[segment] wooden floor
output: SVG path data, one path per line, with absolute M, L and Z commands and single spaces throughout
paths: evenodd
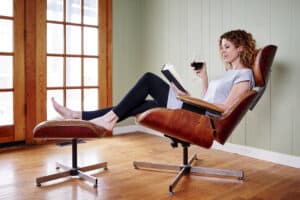
M 197 153 L 199 160 L 195 163 L 202 166 L 229 169 L 243 169 L 245 173 L 245 181 L 234 179 L 191 175 L 183 178 L 176 187 L 174 196 L 168 193 L 168 186 L 175 176 L 173 172 L 161 172 L 146 170 L 135 170 L 132 165 L 133 160 L 181 164 L 181 148 L 172 149 L 167 138 L 140 133 L 134 133 L 125 135 L 86 141 L 78 145 L 79 155 L 78 161 L 80 166 L 104 161 L 108 162 L 108 171 L 96 170 L 88 173 L 97 177 L 99 182 L 97 188 L 93 188 L 91 184 L 76 178 L 64 178 L 46 183 L 40 187 L 36 187 L 35 182 L 36 177 L 56 172 L 55 162 L 60 161 L 66 164 L 71 164 L 71 145 L 61 147 L 55 144 L 40 145 L 6 150 L 0 149 L 0 199 L 7 199 L 11 200 L 18 199 L 80 199 L 87 200 L 91 199 L 112 200 L 124 199 L 128 200 L 137 199 L 149 200 L 172 199 L 186 199 L 191 200 L 195 199 L 238 200 L 267 200 L 271 199 L 286 200 L 300 199 L 300 169 L 284 166 L 217 150 L 207 150 L 194 146 L 190 147 L 190 154 Z

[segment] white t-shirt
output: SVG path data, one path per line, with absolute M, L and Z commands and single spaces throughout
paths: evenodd
M 212 103 L 222 103 L 225 101 L 229 94 L 234 84 L 244 81 L 250 81 L 250 88 L 248 89 L 252 89 L 255 86 L 253 74 L 251 69 L 239 69 L 237 70 L 229 70 L 225 72 L 222 76 L 214 80 L 210 81 L 208 88 L 206 92 L 206 93 L 202 99 L 205 101 Z M 167 108 L 174 109 L 181 108 L 183 103 L 183 102 L 176 98 L 176 95 L 174 91 L 170 87 L 168 97 Z

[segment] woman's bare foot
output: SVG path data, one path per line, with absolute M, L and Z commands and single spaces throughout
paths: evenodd
M 58 114 L 59 112 L 59 115 L 65 119 L 80 119 L 81 117 L 81 112 L 77 111 L 74 111 L 57 103 L 53 97 L 51 99 L 53 106 L 53 107 Z
M 104 128 L 109 131 L 112 131 L 116 124 L 119 118 L 113 111 L 111 111 L 109 112 L 103 116 L 90 120 L 90 121 L 96 125 Z

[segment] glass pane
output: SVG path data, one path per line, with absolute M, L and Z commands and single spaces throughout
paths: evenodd
M 0 19 L 0 52 L 13 52 L 13 21 L 11 20 Z
M 84 110 L 88 111 L 90 110 L 94 110 L 98 109 L 98 89 L 85 89 L 84 92 Z
M 64 51 L 64 44 L 63 29 L 63 25 L 50 23 L 47 23 L 47 53 L 58 53 L 62 54 Z
M 66 91 L 66 100 L 67 104 L 66 102 L 67 107 L 76 111 L 80 111 L 81 109 L 81 90 L 79 89 L 70 89 Z
M 81 23 L 81 0 L 67 0 L 66 3 L 66 21 L 69 22 L 77 23 Z
M 98 28 L 94 28 L 86 27 L 84 29 L 84 54 L 87 55 L 98 55 Z
M 13 92 L 0 92 L 0 125 L 12 125 L 13 123 Z
M 1 2 L 0 11 L 0 15 L 5 16 L 7 16 L 12 17 L 13 15 L 13 0 L 2 0 Z
M 87 86 L 97 86 L 98 84 L 98 59 L 94 58 L 85 58 L 84 61 L 84 85 Z
M 0 87 L 1 89 L 6 88 L 6 89 L 11 88 L 13 88 L 13 57 L 11 56 L 0 56 Z
M 61 57 L 47 57 L 47 87 L 60 86 L 62 87 L 63 85 L 63 58 Z
M 50 119 L 55 119 L 60 117 L 59 115 L 54 109 L 52 105 L 52 103 L 51 98 L 54 97 L 56 101 L 62 105 L 63 105 L 63 90 L 48 90 L 47 93 L 47 117 L 48 121 Z
M 84 24 L 98 25 L 98 0 L 84 0 Z
M 62 21 L 63 21 L 63 0 L 47 0 L 47 20 Z
M 79 26 L 66 26 L 66 42 L 67 54 L 81 54 L 81 27 Z
M 66 85 L 69 86 L 81 86 L 81 58 L 67 58 L 66 61 Z

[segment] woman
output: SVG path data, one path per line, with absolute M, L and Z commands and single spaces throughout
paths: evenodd
M 203 100 L 210 102 L 225 110 L 229 108 L 234 100 L 250 89 L 254 86 L 254 81 L 252 71 L 250 67 L 253 65 L 256 54 L 256 50 L 255 41 L 250 33 L 243 30 L 235 30 L 224 33 L 219 40 L 219 45 L 220 53 L 225 63 L 226 73 L 218 79 L 211 81 L 208 85 L 208 78 L 205 64 L 201 69 L 194 71 L 201 78 L 203 87 L 202 90 Z M 143 112 L 151 108 L 159 107 L 176 108 L 184 108 L 183 103 L 175 97 L 178 95 L 190 95 L 179 90 L 174 84 L 169 85 L 159 77 L 151 73 L 146 73 L 140 79 L 121 101 L 116 106 L 94 111 L 74 111 L 60 105 L 52 98 L 53 108 L 65 119 L 78 119 L 89 120 L 99 126 L 103 127 L 108 130 L 112 130 L 116 124 L 118 122 L 126 118 Z M 153 100 L 145 100 L 148 95 L 152 96 Z

